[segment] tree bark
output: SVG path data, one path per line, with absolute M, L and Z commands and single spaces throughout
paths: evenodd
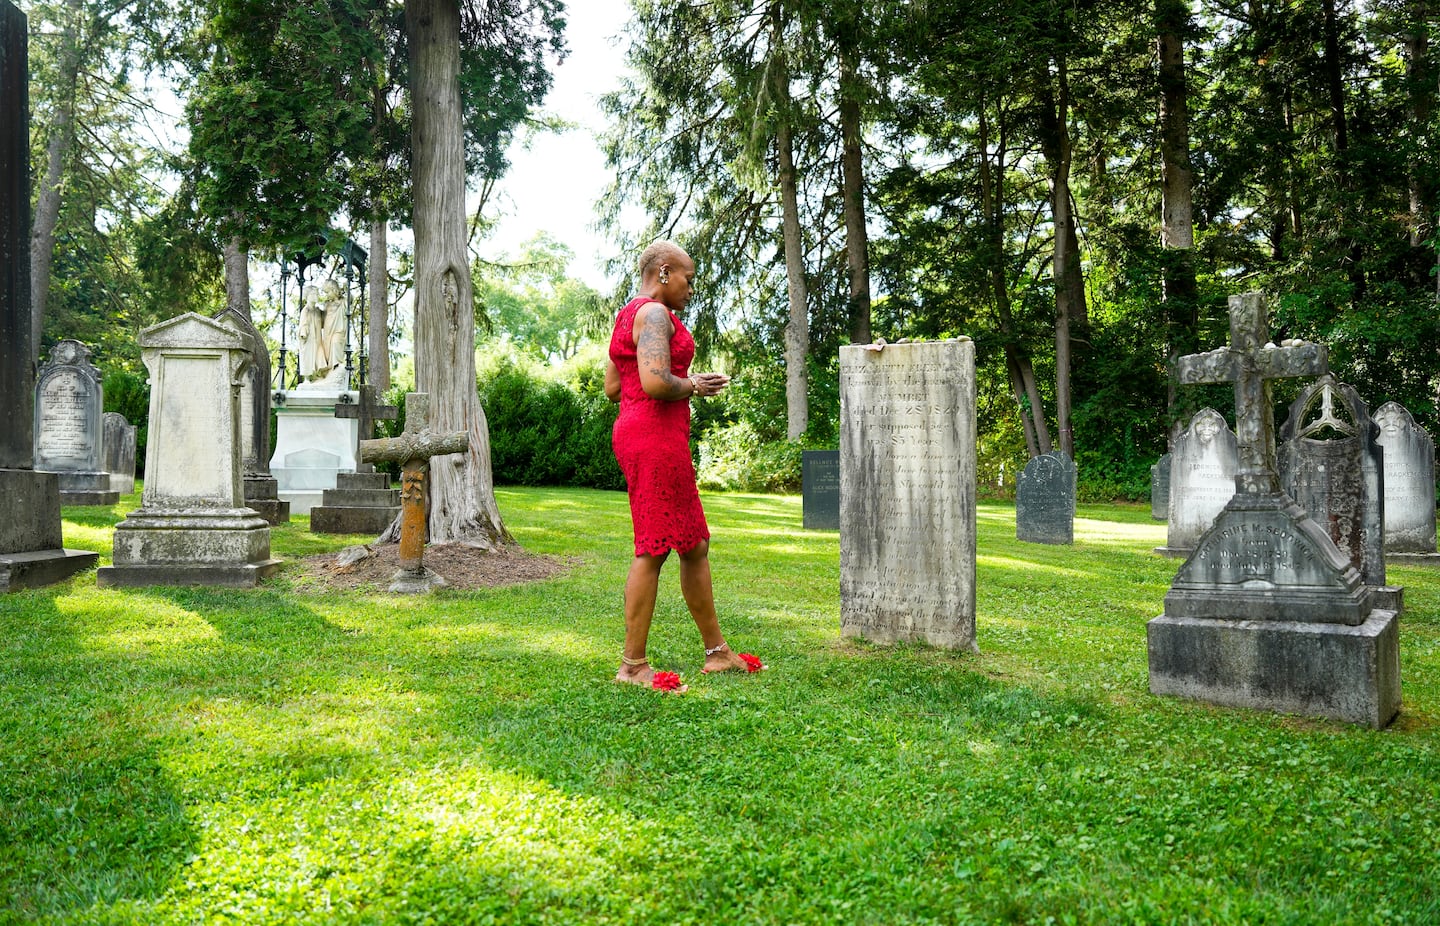
M 782 204 L 782 221 L 789 313 L 785 334 L 787 437 L 793 441 L 802 437 L 808 428 L 808 373 L 807 364 L 809 349 L 808 300 L 798 206 L 798 196 L 789 108 L 789 74 L 782 57 L 778 56 L 772 63 L 773 90 L 777 112 L 776 137 L 778 173 Z M 776 29 L 776 47 L 779 43 L 778 23 Z
M 241 315 L 248 320 L 252 319 L 248 267 L 249 253 L 240 238 L 232 237 L 225 243 L 223 255 L 226 289 L 226 302 L 227 308 Z
M 1429 13 L 1427 0 L 1413 0 L 1409 6 L 1409 28 L 1402 38 L 1405 54 L 1409 120 L 1414 132 L 1421 135 L 1427 131 L 1433 110 L 1435 82 L 1428 46 L 1427 18 Z M 1412 247 L 1423 247 L 1434 218 L 1431 202 L 1432 185 L 1426 182 L 1418 150 L 1409 160 L 1407 181 L 1410 213 L 1410 243 Z
M 368 380 L 378 393 L 383 395 L 390 387 L 390 363 L 388 350 L 389 306 L 387 223 L 383 218 L 371 222 L 369 250 L 369 314 L 367 334 L 368 340 Z
M 469 437 L 469 452 L 432 459 L 429 526 L 431 542 L 463 541 L 491 549 L 512 541 L 502 522 L 494 497 L 487 424 L 476 387 L 473 291 L 466 249 L 463 120 L 458 80 L 460 51 L 460 12 L 457 0 L 407 0 L 405 7 L 411 74 L 415 267 L 415 335 L 417 391 L 430 393 L 430 428 L 439 431 L 465 430 Z
M 839 112 L 842 141 L 842 170 L 843 206 L 846 228 L 846 253 L 850 279 L 849 306 L 850 333 L 852 343 L 870 343 L 873 339 L 871 328 L 871 299 L 868 258 L 868 235 L 865 210 L 860 96 L 852 50 L 843 41 L 839 48 Z
M 1072 324 L 1083 330 L 1086 326 L 1087 316 L 1077 236 L 1071 202 L 1070 178 L 1073 153 L 1068 124 L 1069 89 L 1066 62 L 1063 56 L 1056 61 L 1056 83 L 1052 85 L 1047 74 L 1041 76 L 1041 148 L 1050 172 L 1051 211 L 1054 236 L 1052 271 L 1056 308 L 1056 330 L 1055 337 L 1057 434 L 1061 449 L 1073 458 L 1074 444 L 1071 420 L 1071 384 Z
M 78 85 L 80 58 L 79 26 L 83 13 L 81 0 L 69 0 L 66 5 L 65 23 L 59 38 L 57 87 L 52 120 L 46 145 L 46 165 L 33 218 L 30 259 L 32 356 L 38 361 L 43 331 L 43 321 L 47 309 L 56 232 L 61 204 L 61 193 L 67 160 L 75 142 L 74 110 Z
M 1177 357 L 1196 351 L 1198 335 L 1198 290 L 1193 259 L 1193 177 L 1189 148 L 1188 88 L 1185 69 L 1183 35 L 1189 25 L 1189 5 L 1182 0 L 1156 0 L 1161 168 L 1162 215 L 1160 237 L 1165 256 L 1161 266 L 1167 337 L 1167 352 L 1172 370 Z M 1174 375 L 1167 378 L 1167 407 L 1172 421 L 1184 415 Z

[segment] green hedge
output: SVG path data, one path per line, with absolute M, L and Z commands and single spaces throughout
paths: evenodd
M 492 470 L 496 484 L 576 486 L 623 490 L 625 482 L 612 453 L 610 434 L 618 408 L 593 388 L 578 390 L 564 383 L 545 380 L 505 359 L 481 374 L 478 385 L 490 432 Z

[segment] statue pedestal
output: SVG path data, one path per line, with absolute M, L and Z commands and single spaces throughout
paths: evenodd
M 276 402 L 277 433 L 275 449 L 270 461 L 270 471 L 277 481 L 278 499 L 289 502 L 291 514 L 309 514 L 311 508 L 321 505 L 324 490 L 337 488 L 338 473 L 352 473 L 357 470 L 358 420 L 336 418 L 334 412 L 343 395 L 348 395 L 353 403 L 358 397 L 357 393 L 302 391 L 285 392 L 283 402 Z

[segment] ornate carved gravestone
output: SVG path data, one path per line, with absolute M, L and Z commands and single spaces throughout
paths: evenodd
M 838 530 L 840 518 L 840 463 L 838 450 L 802 450 L 802 529 Z
M 1073 524 L 1075 512 L 1077 471 L 1074 463 L 1062 450 L 1039 455 L 1029 461 L 1017 480 L 1016 509 L 1017 539 L 1031 543 L 1073 544 Z
M 30 153 L 28 95 L 29 79 L 26 17 L 8 0 L 0 0 L 0 498 L 5 499 L 5 516 L 0 519 L 0 592 L 52 584 L 96 563 L 97 553 L 63 549 L 58 476 L 34 469 L 33 425 L 36 345 L 32 343 L 29 263 L 30 207 L 29 161 Z
M 250 362 L 250 345 L 230 326 L 192 312 L 142 330 L 139 342 L 151 382 L 146 474 L 141 507 L 129 513 L 113 532 L 113 565 L 97 571 L 97 581 L 104 586 L 180 585 L 217 585 L 251 587 L 278 569 L 280 561 L 270 557 L 270 525 L 256 511 L 245 506 L 243 498 L 239 400 L 244 371 Z
M 239 402 L 242 481 L 245 506 L 255 510 L 272 526 L 288 522 L 290 514 L 290 502 L 278 498 L 278 481 L 269 471 L 271 402 L 269 349 L 263 338 L 250 320 L 238 311 L 228 308 L 215 316 L 215 320 L 235 331 L 247 344 L 251 361 L 243 371 Z
M 390 487 L 388 473 L 375 471 L 373 463 L 360 462 L 353 473 L 337 473 L 335 488 L 323 490 L 322 504 L 310 509 L 310 530 L 317 533 L 359 533 L 380 534 L 387 530 L 400 512 L 400 492 Z M 359 441 L 373 439 L 375 421 L 380 420 L 394 420 L 399 412 L 395 406 L 377 403 L 373 386 L 363 383 L 357 390 L 358 398 L 355 402 L 343 401 L 335 409 L 335 417 L 357 420 Z M 349 393 L 341 397 L 348 400 Z
M 1324 346 L 1300 342 L 1278 348 L 1267 344 L 1266 321 L 1260 294 L 1250 293 L 1230 298 L 1231 347 L 1182 358 L 1177 367 L 1181 384 L 1234 381 L 1240 462 L 1235 495 L 1177 573 L 1165 601 L 1165 612 L 1147 624 L 1150 688 L 1153 693 L 1175 695 L 1226 705 L 1301 713 L 1384 727 L 1401 706 L 1398 631 L 1401 589 L 1366 586 L 1355 568 L 1309 515 L 1281 491 L 1275 461 L 1274 416 L 1269 384 L 1271 379 L 1325 374 L 1329 370 Z
M 52 348 L 49 361 L 40 369 L 36 380 L 34 425 L 35 465 L 38 470 L 58 473 L 62 505 L 114 505 L 120 494 L 110 488 L 109 474 L 105 471 L 102 422 L 103 390 L 101 374 L 89 361 L 90 351 L 79 341 L 64 338 Z
M 134 491 L 137 444 L 136 439 L 136 427 L 128 422 L 122 414 L 107 411 L 102 417 L 103 444 L 105 453 L 104 468 L 109 475 L 110 489 L 122 495 L 127 495 Z
M 840 349 L 841 421 L 841 599 L 841 633 L 878 642 L 921 641 L 944 647 L 975 649 L 976 430 L 974 344 L 967 338 L 952 341 L 898 344 L 882 347 L 845 346 Z
M 401 464 L 402 476 L 401 500 L 402 516 L 399 546 L 399 568 L 392 578 L 390 591 L 402 593 L 422 593 L 447 585 L 446 581 L 423 565 L 423 553 L 427 528 L 428 496 L 426 477 L 431 457 L 465 452 L 470 444 L 467 432 L 437 433 L 429 429 L 429 395 L 424 393 L 408 393 L 406 400 L 406 427 L 399 438 L 361 441 L 359 448 L 361 460 L 366 463 L 395 462 Z
M 1375 439 L 1378 431 L 1357 391 L 1327 374 L 1303 391 L 1291 406 L 1289 416 L 1282 428 L 1278 457 L 1282 489 L 1316 521 L 1357 569 L 1366 585 L 1379 586 L 1386 584 L 1382 521 L 1382 452 Z
M 1377 408 L 1373 417 L 1379 428 L 1378 442 L 1383 449 L 1384 491 L 1383 528 L 1386 557 L 1426 557 L 1436 555 L 1436 524 L 1435 449 L 1433 440 L 1404 407 L 1393 401 Z
M 1168 504 L 1167 545 L 1156 550 L 1164 555 L 1182 557 L 1188 555 L 1235 492 L 1235 478 L 1238 467 L 1237 439 L 1219 412 L 1206 408 L 1195 414 L 1185 431 L 1176 438 L 1171 465 Z
M 1169 499 L 1172 471 L 1172 454 L 1168 452 L 1161 456 L 1151 468 L 1151 516 L 1153 520 L 1169 521 Z

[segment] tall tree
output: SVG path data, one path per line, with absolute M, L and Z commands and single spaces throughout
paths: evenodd
M 1168 358 L 1171 363 L 1179 356 L 1195 352 L 1198 321 L 1197 286 L 1194 263 L 1193 180 L 1190 151 L 1189 97 L 1185 63 L 1185 38 L 1190 30 L 1190 6 L 1182 0 L 1154 0 L 1157 38 L 1161 204 L 1162 289 L 1167 323 Z M 1167 406 L 1176 420 L 1177 390 L 1173 376 L 1168 381 Z

